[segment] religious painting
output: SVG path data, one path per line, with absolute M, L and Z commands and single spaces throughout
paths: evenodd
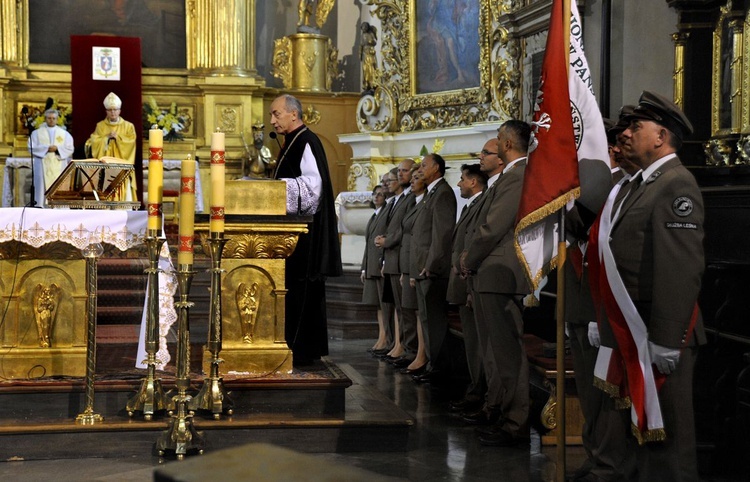
M 414 49 L 416 60 L 415 84 L 413 88 L 416 94 L 423 94 L 479 87 L 480 77 L 479 0 L 427 0 L 415 2 L 414 18 L 413 23 L 416 27 Z
M 396 89 L 404 93 L 399 96 L 399 111 L 411 113 L 407 116 L 413 119 L 423 116 L 423 109 L 443 109 L 451 105 L 451 114 L 444 110 L 430 113 L 446 119 L 452 116 L 457 123 L 460 118 L 468 122 L 469 117 L 479 115 L 475 113 L 464 115 L 469 106 L 476 111 L 478 105 L 486 106 L 489 101 L 491 44 L 490 46 L 490 30 L 492 19 L 488 0 L 398 0 L 387 7 L 398 13 L 407 21 L 408 28 L 385 30 L 384 37 L 392 37 L 394 45 L 404 45 L 406 49 L 403 67 L 387 68 L 382 78 L 387 82 L 388 78 L 403 85 Z M 408 122 L 401 125 L 402 130 L 411 130 Z
M 143 67 L 164 68 L 186 68 L 186 31 L 185 22 L 186 2 L 161 0 L 57 0 L 51 1 L 29 0 L 29 26 L 30 32 L 29 59 L 31 63 L 67 65 L 71 63 L 71 35 L 108 35 L 122 37 L 137 37 L 141 39 Z

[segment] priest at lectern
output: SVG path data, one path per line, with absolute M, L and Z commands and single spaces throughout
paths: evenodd
M 285 136 L 284 144 L 279 154 L 275 179 L 285 180 L 287 187 L 287 214 L 312 216 L 313 220 L 308 226 L 308 233 L 300 236 L 295 251 L 286 261 L 286 284 L 287 288 L 285 330 L 286 340 L 293 353 L 293 364 L 299 366 L 308 365 L 328 354 L 328 340 L 325 295 L 325 283 L 327 276 L 341 276 L 342 270 L 332 185 L 325 152 L 319 138 L 307 128 L 302 119 L 302 107 L 298 99 L 288 94 L 276 98 L 271 105 L 271 122 L 276 133 Z
M 124 160 L 131 164 L 135 163 L 136 147 L 136 132 L 133 124 L 127 121 L 120 116 L 122 101 L 115 93 L 111 92 L 105 97 L 103 104 L 106 110 L 106 118 L 98 123 L 87 144 L 91 150 L 91 157 L 98 159 L 112 157 Z M 132 201 L 137 200 L 135 171 L 133 170 L 128 181 L 123 185 L 123 189 L 118 198 L 122 201 Z

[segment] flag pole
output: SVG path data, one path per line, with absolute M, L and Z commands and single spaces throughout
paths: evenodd
M 566 401 L 565 378 L 565 280 L 564 271 L 567 254 L 565 239 L 565 207 L 563 206 L 559 212 L 558 234 L 557 291 L 556 316 L 556 388 L 557 402 L 556 406 L 557 448 L 556 481 L 565 482 L 566 464 Z M 571 9 L 570 0 L 562 0 L 563 10 L 562 20 L 563 24 L 563 38 L 566 45 L 565 51 L 566 67 L 569 71 L 570 63 L 569 59 L 570 47 L 570 21 Z
M 565 284 L 564 267 L 567 256 L 565 237 L 565 206 L 558 211 L 558 228 L 557 271 L 556 335 L 556 419 L 557 436 L 556 438 L 557 448 L 556 452 L 557 456 L 557 482 L 565 481 L 566 465 L 566 430 L 565 349 Z

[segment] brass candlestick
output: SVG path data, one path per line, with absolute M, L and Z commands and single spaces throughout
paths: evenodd
M 126 407 L 129 416 L 133 416 L 135 411 L 142 411 L 145 420 L 152 420 L 153 414 L 166 408 L 165 402 L 166 398 L 161 384 L 161 380 L 156 377 L 156 354 L 158 350 L 159 338 L 159 284 L 158 277 L 159 269 L 158 264 L 160 252 L 165 239 L 160 238 L 160 230 L 148 229 L 145 241 L 147 246 L 150 267 L 145 270 L 148 278 L 148 292 L 146 338 L 145 346 L 147 355 L 147 375 L 143 380 L 138 393 L 129 400 Z
M 190 401 L 189 408 L 193 410 L 207 410 L 212 413 L 214 419 L 220 419 L 222 412 L 232 416 L 233 402 L 229 396 L 219 375 L 219 365 L 222 361 L 219 357 L 222 345 L 221 322 L 221 259 L 223 248 L 227 241 L 222 233 L 216 232 L 211 232 L 208 242 L 211 258 L 211 270 L 210 291 L 211 301 L 209 315 L 209 329 L 207 345 L 208 350 L 211 354 L 211 362 L 209 376 L 205 378 L 200 392 Z
M 177 413 L 172 415 L 169 428 L 161 434 L 156 443 L 157 452 L 161 457 L 167 452 L 173 452 L 179 461 L 186 455 L 195 453 L 202 454 L 205 442 L 202 432 L 196 431 L 192 422 L 194 417 L 188 411 L 188 404 L 191 398 L 187 393 L 190 383 L 189 373 L 190 357 L 189 310 L 194 304 L 188 301 L 189 290 L 194 273 L 191 264 L 180 265 L 177 273 L 180 301 L 176 303 L 179 313 L 177 332 L 177 366 L 176 383 L 177 393 L 172 399 L 173 405 Z
M 86 374 L 86 389 L 85 393 L 86 403 L 85 410 L 76 417 L 76 423 L 83 425 L 92 425 L 103 422 L 103 416 L 94 412 L 94 383 L 96 359 L 96 326 L 97 304 L 97 260 L 103 253 L 103 247 L 101 243 L 94 240 L 81 251 L 86 260 L 87 302 L 87 339 Z

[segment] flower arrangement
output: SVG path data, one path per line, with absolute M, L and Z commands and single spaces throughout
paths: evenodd
M 163 131 L 165 140 L 170 141 L 185 139 L 183 132 L 192 124 L 192 119 L 187 109 L 178 109 L 176 103 L 172 102 L 169 109 L 161 109 L 153 97 L 149 95 L 148 102 L 144 104 L 143 110 L 144 128 L 144 135 L 148 136 L 148 130 L 157 127 Z
M 24 104 L 19 115 L 23 127 L 27 129 L 29 133 L 41 126 L 45 121 L 44 112 L 49 109 L 54 109 L 58 111 L 58 121 L 57 125 L 67 130 L 71 130 L 72 124 L 72 107 L 68 106 L 60 106 L 55 98 L 51 97 L 47 99 L 44 108 L 37 106 Z

